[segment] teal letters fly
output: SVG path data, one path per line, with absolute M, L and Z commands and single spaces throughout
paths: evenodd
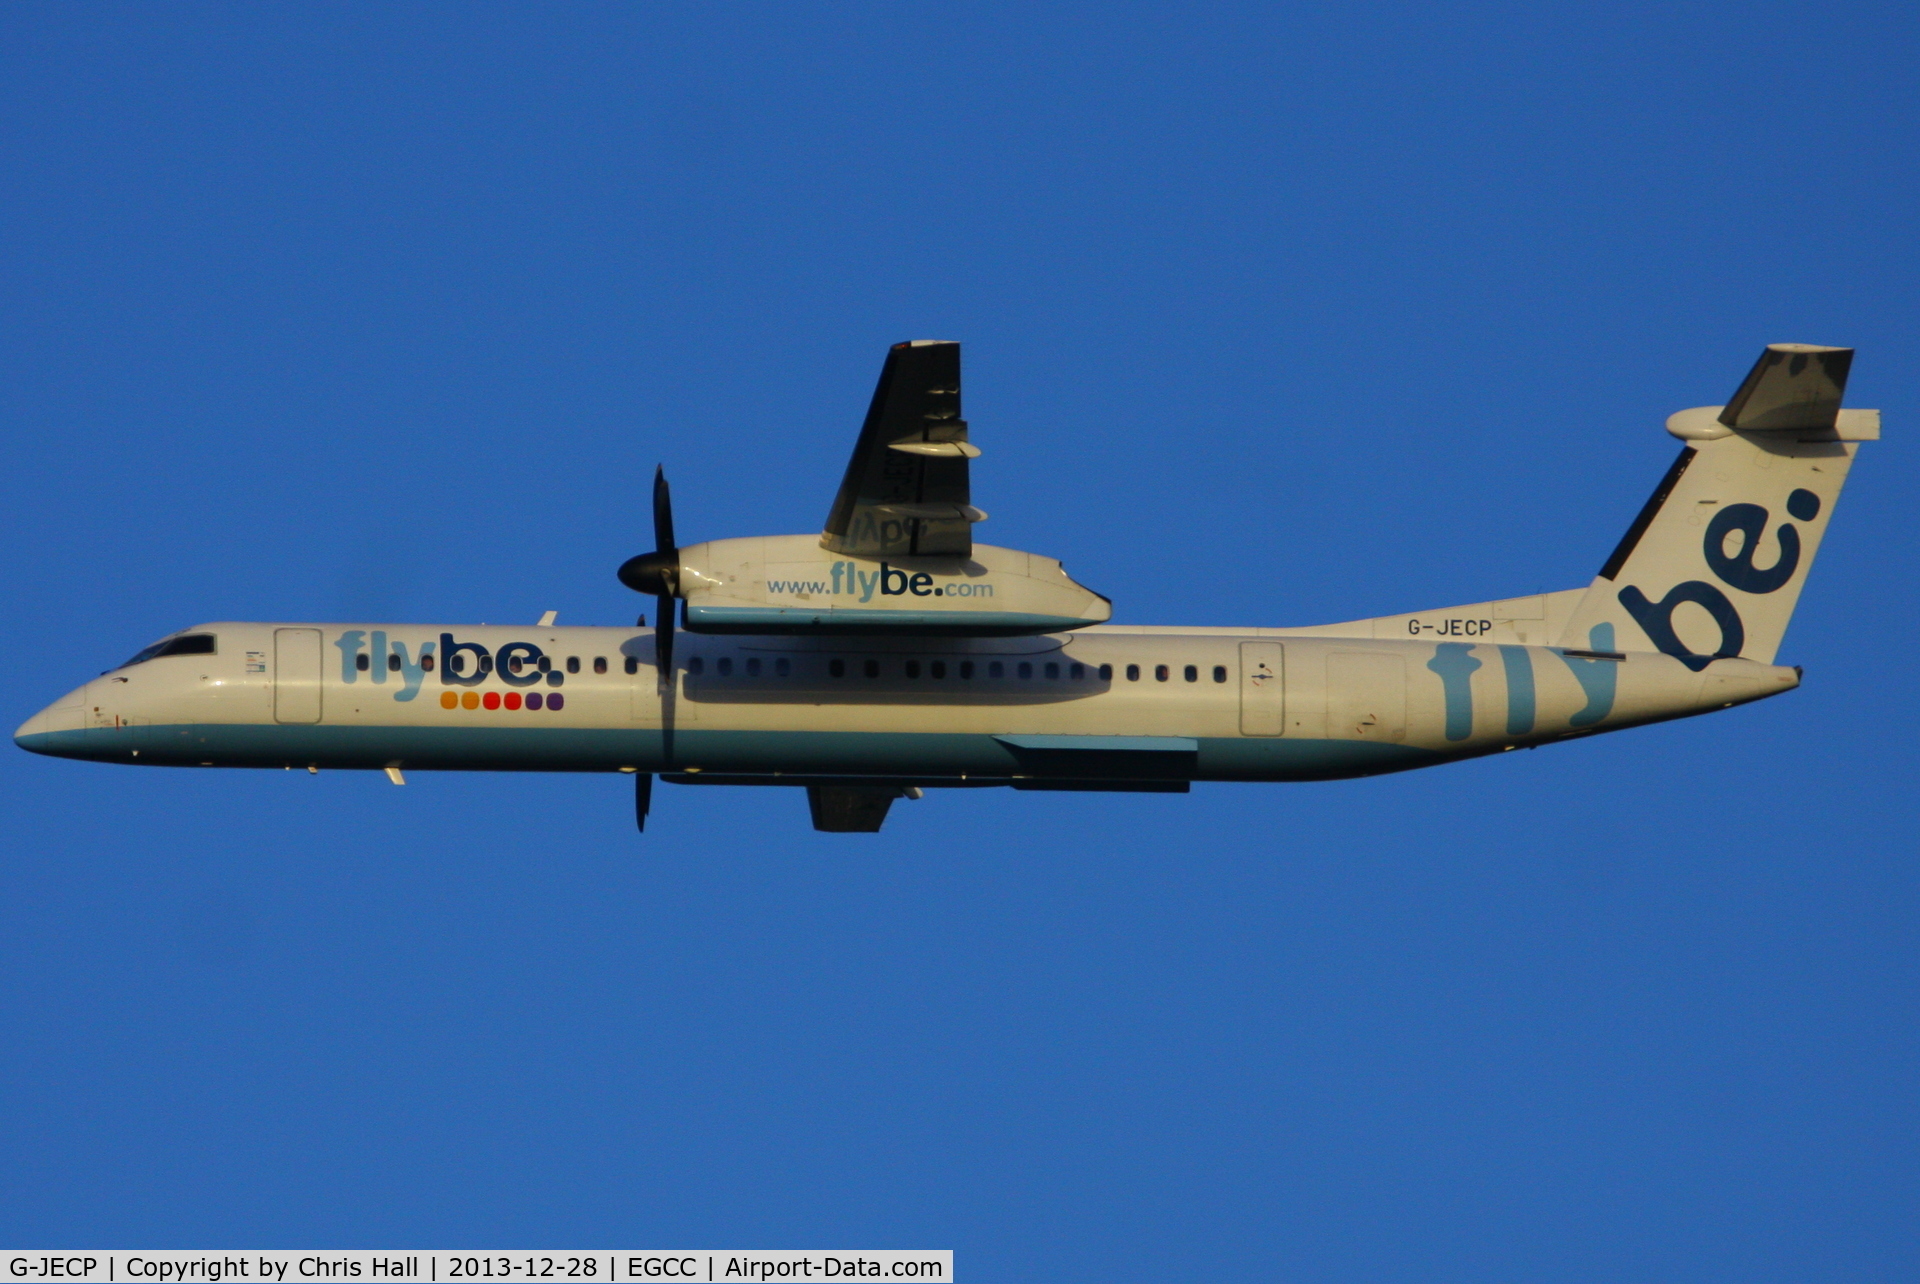
M 1445 736 L 1449 741 L 1466 740 L 1472 733 L 1473 714 L 1471 676 L 1483 664 L 1471 655 L 1473 643 L 1438 643 L 1434 657 L 1426 666 L 1442 679 L 1445 704 Z
M 1569 667 L 1580 684 L 1587 698 L 1587 704 L 1569 718 L 1570 725 L 1578 727 L 1590 726 L 1602 720 L 1611 712 L 1616 692 L 1619 661 L 1576 658 L 1562 654 L 1561 658 Z M 1588 644 L 1592 650 L 1610 652 L 1614 650 L 1615 634 L 1612 623 L 1600 623 L 1591 628 Z
M 1536 716 L 1536 691 L 1529 648 L 1521 646 L 1500 645 L 1499 649 L 1505 670 L 1508 704 L 1506 733 L 1511 736 L 1527 735 L 1532 731 Z

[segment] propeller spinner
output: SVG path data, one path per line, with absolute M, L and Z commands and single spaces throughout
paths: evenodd
M 617 574 L 622 583 L 637 592 L 653 594 L 656 599 L 656 662 L 661 690 L 669 688 L 672 680 L 672 652 L 675 627 L 675 600 L 678 595 L 679 552 L 674 536 L 670 492 L 662 467 L 657 466 L 653 492 L 654 551 L 629 558 L 619 569 Z

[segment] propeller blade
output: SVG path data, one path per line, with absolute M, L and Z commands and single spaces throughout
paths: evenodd
M 675 542 L 669 487 L 662 468 L 657 466 L 653 494 L 653 518 L 656 546 L 653 551 L 631 557 L 622 564 L 617 573 L 622 583 L 637 592 L 649 593 L 668 601 L 678 593 L 679 551 Z
M 650 810 L 653 777 L 651 773 L 638 773 L 635 777 L 636 824 L 639 831 L 644 833 L 646 820 Z
M 664 476 L 663 466 L 657 464 L 653 490 L 653 512 L 656 552 L 665 553 L 677 549 L 674 532 L 669 485 Z
M 658 611 L 655 630 L 657 672 L 660 690 L 665 691 L 671 688 L 673 680 L 672 656 L 675 627 L 675 599 L 668 595 L 662 595 L 656 598 Z

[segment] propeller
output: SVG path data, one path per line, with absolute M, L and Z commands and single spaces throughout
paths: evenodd
M 655 595 L 657 606 L 655 635 L 657 669 L 661 690 L 667 690 L 672 684 L 672 654 L 675 623 L 675 599 L 678 595 L 679 553 L 674 534 L 670 490 L 662 467 L 657 466 L 653 490 L 654 551 L 629 558 L 618 570 L 618 577 L 630 590 Z

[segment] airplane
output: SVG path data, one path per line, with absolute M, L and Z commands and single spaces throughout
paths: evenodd
M 1802 670 L 1773 662 L 1860 442 L 1879 439 L 1879 412 L 1841 407 L 1853 349 L 1770 344 L 1726 405 L 1681 410 L 1666 421 L 1682 449 L 1599 573 L 1584 587 L 1335 624 L 1289 628 L 1116 626 L 1109 600 L 1075 582 L 1056 559 L 974 542 L 970 463 L 981 454 L 961 413 L 959 344 L 919 340 L 892 346 L 823 533 L 677 543 L 665 473 L 654 472 L 654 548 L 623 563 L 618 579 L 655 600 L 655 627 L 560 627 L 552 610 L 531 626 L 210 622 L 166 636 L 32 716 L 14 740 L 36 754 L 135 765 L 383 770 L 399 785 L 406 770 L 607 772 L 634 776 L 636 824 L 644 831 L 656 777 L 678 785 L 804 788 L 816 830 L 877 833 L 895 801 L 943 788 L 1186 793 L 1195 781 L 1315 781 L 1404 771 L 1715 711 L 1794 690 Z

